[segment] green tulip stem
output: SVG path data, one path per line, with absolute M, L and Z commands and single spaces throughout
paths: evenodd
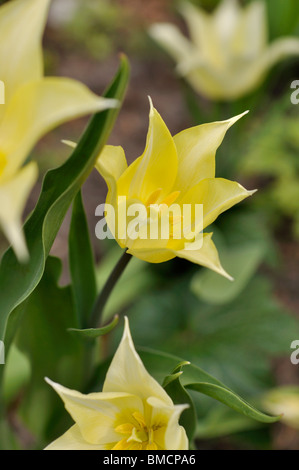
M 109 298 L 111 293 L 132 257 L 132 256 L 125 251 L 122 255 L 118 262 L 111 273 L 97 299 L 91 315 L 90 324 L 90 328 L 95 328 L 100 327 L 103 313 L 106 304 Z

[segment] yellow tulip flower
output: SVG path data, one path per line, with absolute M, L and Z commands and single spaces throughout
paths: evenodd
M 268 71 L 274 64 L 291 55 L 299 55 L 299 39 L 292 37 L 278 39 L 269 45 L 268 40 L 266 9 L 264 1 L 256 0 L 242 8 L 237 0 L 223 0 L 211 15 L 188 2 L 184 2 L 181 7 L 181 11 L 187 23 L 191 40 L 184 37 L 178 28 L 171 24 L 165 23 L 159 23 L 152 26 L 149 31 L 151 36 L 167 50 L 177 63 L 177 73 L 184 77 L 197 92 L 211 99 L 234 100 L 248 93 L 260 84 Z
M 46 380 L 60 396 L 75 423 L 67 432 L 48 446 L 45 450 L 173 450 L 188 450 L 188 441 L 185 430 L 178 422 L 181 413 L 189 405 L 174 405 L 170 397 L 158 383 L 146 370 L 134 347 L 130 332 L 128 320 L 126 317 L 123 336 L 106 376 L 102 392 L 85 395 L 73 390 L 68 389 L 47 379 Z
M 0 105 L 0 226 L 13 246 L 20 260 L 26 258 L 27 251 L 21 228 L 21 217 L 27 197 L 37 178 L 38 169 L 36 163 L 32 162 L 24 165 L 30 151 L 39 138 L 55 126 L 69 120 L 89 113 L 116 106 L 116 102 L 98 97 L 92 93 L 82 84 L 74 80 L 65 78 L 43 77 L 43 68 L 41 40 L 50 0 L 13 0 L 0 7 L 0 75 L 2 95 L 5 95 L 5 103 Z
M 106 202 L 106 219 L 108 226 L 120 246 L 139 259 L 154 263 L 164 262 L 177 256 L 209 268 L 229 278 L 230 277 L 221 266 L 216 247 L 211 239 L 212 233 L 202 233 L 202 244 L 198 249 L 197 236 L 223 212 L 252 194 L 255 191 L 248 191 L 237 182 L 215 177 L 215 154 L 227 131 L 243 114 L 228 120 L 201 125 L 187 129 L 172 137 L 165 123 L 151 103 L 147 140 L 143 155 L 128 166 L 122 147 L 106 146 L 98 159 L 96 167 L 107 183 L 108 191 Z M 148 210 L 153 204 L 163 207 L 171 206 L 174 202 L 178 207 L 202 205 L 202 223 L 197 227 L 193 219 L 186 228 L 184 217 L 182 223 L 188 232 L 188 226 L 193 234 L 193 240 L 183 238 L 176 238 L 170 233 L 169 238 L 147 239 L 140 237 L 133 239 L 128 236 L 126 224 L 121 216 L 124 203 L 128 208 L 137 202 Z M 143 233 L 143 228 L 154 223 L 150 217 L 144 221 L 139 232 Z M 116 215 L 117 223 L 112 220 L 111 207 Z M 158 208 L 157 217 L 161 216 Z

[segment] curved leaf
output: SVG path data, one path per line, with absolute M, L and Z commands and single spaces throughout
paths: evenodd
M 202 393 L 211 397 L 219 401 L 233 409 L 238 412 L 257 421 L 265 423 L 273 423 L 279 420 L 282 416 L 275 416 L 275 417 L 267 415 L 261 412 L 249 404 L 243 399 L 232 391 L 225 387 L 222 387 L 218 385 L 207 383 L 202 383 L 198 383 L 188 384 L 186 386 L 187 389 L 196 391 Z
M 184 365 L 184 373 L 180 376 L 181 382 L 184 388 L 205 394 L 223 403 L 238 412 L 255 420 L 266 423 L 272 423 L 279 420 L 281 416 L 269 416 L 259 411 L 248 403 L 242 398 L 218 380 L 194 364 Z M 183 362 L 181 358 L 168 354 L 163 353 L 146 348 L 138 348 L 138 351 L 146 367 L 155 378 L 161 381 L 161 377 L 164 371 L 170 368 L 177 370 L 177 364 Z
M 180 419 L 180 423 L 185 429 L 189 440 L 192 441 L 196 427 L 196 412 L 194 404 L 192 399 L 190 395 L 181 383 L 180 377 L 183 373 L 182 368 L 190 363 L 186 362 L 181 362 L 174 370 L 172 375 L 166 377 L 164 380 L 163 386 L 165 390 L 172 399 L 175 404 L 187 404 L 190 406 L 182 412 Z
M 5 340 L 6 348 L 14 335 L 18 315 L 13 315 L 15 321 L 9 322 L 11 314 L 30 294 L 38 284 L 44 271 L 46 259 L 70 204 L 93 168 L 98 155 L 105 144 L 118 113 L 118 109 L 110 109 L 96 114 L 91 120 L 78 145 L 67 162 L 60 167 L 50 171 L 45 176 L 40 197 L 35 209 L 25 225 L 24 230 L 30 255 L 30 261 L 22 266 L 17 260 L 11 248 L 3 256 L 0 268 L 0 338 Z M 120 68 L 114 80 L 104 96 L 108 98 L 114 98 L 122 101 L 127 85 L 129 73 L 129 66 L 126 58 L 122 57 Z
M 112 321 L 107 325 L 103 327 L 99 328 L 79 329 L 69 328 L 68 331 L 73 334 L 82 339 L 94 339 L 100 336 L 106 335 L 108 333 L 113 330 L 118 323 L 119 319 L 118 315 L 115 315 Z

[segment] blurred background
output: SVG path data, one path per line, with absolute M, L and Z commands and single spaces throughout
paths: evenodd
M 73 77 L 85 83 L 96 93 L 102 94 L 117 69 L 120 52 L 126 53 L 130 61 L 132 74 L 126 98 L 109 143 L 124 147 L 128 161 L 132 162 L 143 152 L 148 125 L 149 94 L 173 135 L 183 129 L 213 120 L 225 119 L 249 109 L 250 113 L 230 130 L 216 156 L 217 175 L 238 181 L 247 188 L 260 190 L 253 198 L 238 205 L 220 217 L 212 228 L 223 265 L 236 280 L 233 284 L 213 273 L 185 261 L 176 259 L 159 265 L 150 265 L 134 259 L 123 276 L 105 312 L 107 320 L 116 312 L 128 314 L 135 344 L 163 350 L 192 361 L 265 410 L 271 412 L 272 401 L 284 403 L 286 394 L 292 394 L 288 404 L 292 418 L 269 427 L 253 422 L 205 397 L 198 399 L 199 421 L 197 432 L 199 449 L 299 449 L 299 366 L 291 363 L 291 342 L 299 339 L 299 106 L 291 103 L 291 83 L 299 77 L 299 58 L 286 58 L 271 69 L 262 84 L 245 96 L 233 101 L 213 102 L 198 92 L 176 74 L 174 60 L 148 35 L 148 28 L 159 21 L 175 24 L 187 37 L 188 29 L 173 0 L 53 0 L 44 40 L 45 74 Z M 121 252 L 115 241 L 97 241 L 94 232 L 96 223 L 95 208 L 106 199 L 106 184 L 95 170 L 83 188 L 84 203 L 88 219 L 95 256 L 98 263 L 97 276 L 100 288 Z M 26 210 L 28 215 L 38 199 L 43 174 L 48 170 L 61 164 L 71 152 L 61 143 L 62 139 L 77 141 L 87 121 L 83 119 L 65 125 L 44 138 L 34 150 L 33 156 L 39 164 L 40 180 L 32 194 Z M 299 4 L 297 0 L 267 0 L 267 17 L 270 42 L 282 36 L 299 36 Z M 68 282 L 68 240 L 69 217 L 67 217 L 53 246 L 52 254 L 62 259 L 64 268 L 60 283 L 65 286 Z M 11 407 L 11 420 L 17 430 L 21 426 L 14 412 L 20 397 L 12 386 L 7 399 Z M 25 414 L 33 435 L 19 431 L 24 447 L 31 447 L 35 441 L 34 432 L 38 427 Z M 219 2 L 215 0 L 197 0 L 192 3 L 212 12 Z M 113 353 L 121 333 L 121 327 L 110 337 L 106 353 Z M 0 249 L 5 250 L 5 241 L 1 239 Z

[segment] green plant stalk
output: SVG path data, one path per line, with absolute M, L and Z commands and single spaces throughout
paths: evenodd
M 100 293 L 95 303 L 90 320 L 89 328 L 99 328 L 101 325 L 104 309 L 111 294 L 114 288 L 129 262 L 133 257 L 125 251 L 124 252 L 112 271 Z M 95 356 L 96 352 L 95 343 L 91 341 L 87 343 L 86 341 L 84 363 L 84 385 L 86 388 L 86 392 L 88 392 L 88 385 L 93 374 L 96 360 Z
M 97 299 L 91 315 L 90 322 L 90 328 L 96 328 L 101 326 L 102 317 L 105 306 L 115 286 L 125 269 L 132 257 L 132 256 L 125 251 L 111 273 Z

